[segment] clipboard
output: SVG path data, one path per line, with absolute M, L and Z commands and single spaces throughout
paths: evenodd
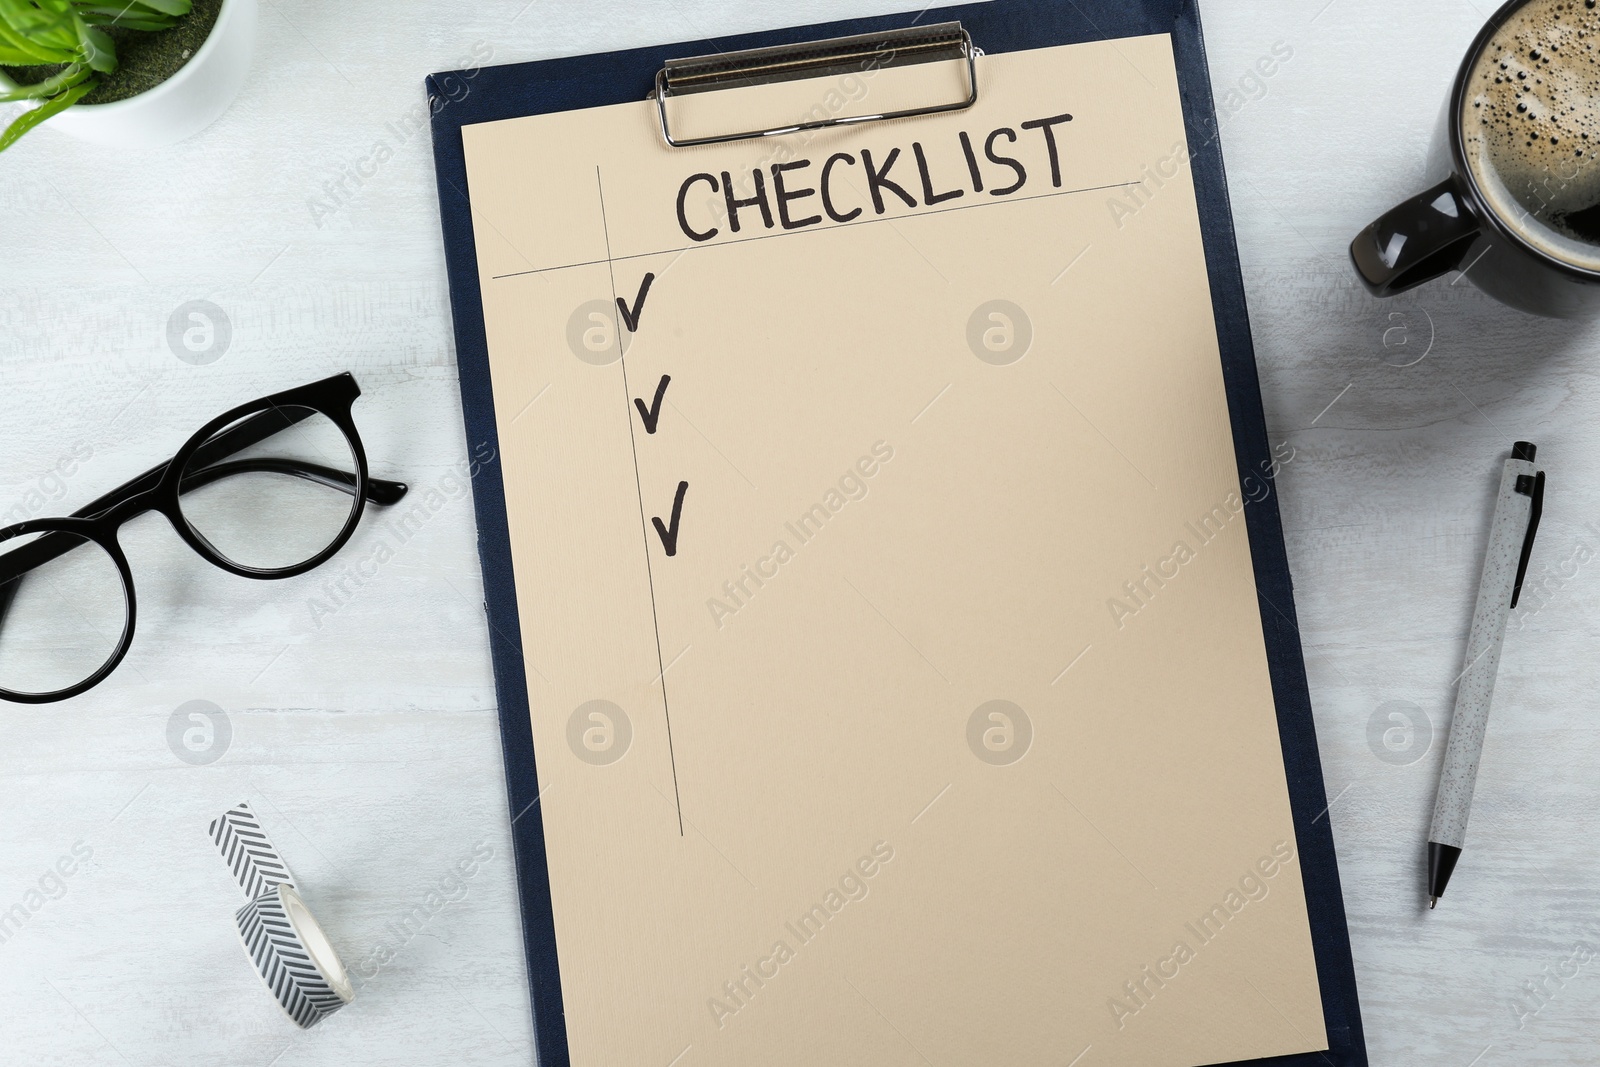
M 498 437 L 468 185 L 462 127 L 503 119 L 639 101 L 655 94 L 668 144 L 675 139 L 666 112 L 667 98 L 775 75 L 727 65 L 729 52 L 767 68 L 813 70 L 835 50 L 876 38 L 936 27 L 921 44 L 965 57 L 1167 32 L 1174 48 L 1236 459 L 1241 476 L 1272 465 L 1199 21 L 1194 0 L 1142 0 L 1138 3 L 999 1 L 795 28 L 666 46 L 434 75 L 427 81 L 467 439 L 478 455 L 495 455 Z M 1344 910 L 1276 496 L 1246 502 L 1245 516 L 1329 1045 L 1329 1050 L 1250 1061 L 1294 1067 L 1361 1067 L 1367 1063 Z M 530 982 L 536 1046 L 541 1064 L 570 1063 L 544 828 L 538 814 L 540 783 L 536 772 L 502 468 L 490 461 L 476 480 L 474 493 Z M 963 106 L 961 99 L 928 102 L 928 113 Z M 730 137 L 756 137 L 788 130 L 727 130 Z M 942 27 L 959 23 L 956 37 Z

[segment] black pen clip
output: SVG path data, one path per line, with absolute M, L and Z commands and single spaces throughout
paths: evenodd
M 1539 471 L 1533 479 L 1523 474 L 1517 478 L 1516 491 L 1531 495 L 1532 501 L 1529 522 L 1522 548 L 1510 607 L 1514 609 L 1517 605 L 1529 563 L 1535 537 L 1541 519 L 1545 482 L 1545 472 Z M 1531 481 L 1531 487 L 1526 486 Z

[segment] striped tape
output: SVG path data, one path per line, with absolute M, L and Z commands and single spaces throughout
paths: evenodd
M 295 884 L 287 866 L 273 847 L 247 803 L 242 803 L 225 813 L 211 824 L 211 836 L 247 897 L 253 899 L 259 896 L 271 885 L 286 884 L 293 888 Z
M 212 822 L 209 833 L 249 901 L 234 915 L 241 940 L 259 975 L 288 1016 L 301 1028 L 309 1028 L 350 1002 L 355 994 L 344 967 L 332 945 L 300 897 L 288 869 L 247 804 L 242 802 Z

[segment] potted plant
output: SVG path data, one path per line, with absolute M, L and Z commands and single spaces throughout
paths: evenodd
M 247 73 L 256 20 L 256 0 L 0 0 L 0 102 L 36 102 L 0 133 L 0 151 L 43 122 L 76 137 L 104 144 L 137 147 L 171 143 L 199 131 L 224 113 Z

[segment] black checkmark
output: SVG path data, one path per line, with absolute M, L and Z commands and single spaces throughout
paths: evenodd
M 637 332 L 643 305 L 655 277 L 654 273 L 647 273 L 644 278 L 631 311 L 628 305 L 622 297 L 616 297 L 618 308 L 625 323 L 630 333 Z
M 666 555 L 671 558 L 676 552 L 682 506 L 688 483 L 681 480 L 677 489 L 670 526 L 664 525 L 660 517 L 652 517 L 652 523 L 661 539 Z
M 633 401 L 639 412 L 647 433 L 652 434 L 656 432 L 664 394 L 671 379 L 669 375 L 663 375 L 660 380 L 651 405 L 647 408 L 642 399 L 635 397 Z

